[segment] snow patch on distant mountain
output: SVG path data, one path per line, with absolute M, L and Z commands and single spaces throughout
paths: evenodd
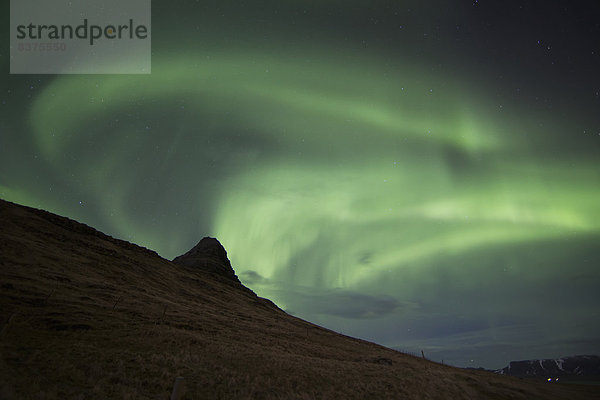
M 558 369 L 561 371 L 564 371 L 563 367 L 564 361 L 562 358 L 560 359 L 554 360 Z
M 584 376 L 595 377 L 600 376 L 600 356 L 584 355 L 586 356 L 580 356 L 564 357 L 556 359 L 525 360 L 521 361 L 511 361 L 507 367 L 494 371 L 499 374 L 516 376 L 521 377 L 558 377 L 573 376 L 586 377 Z

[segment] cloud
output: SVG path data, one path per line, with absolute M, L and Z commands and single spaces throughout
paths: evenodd
M 310 310 L 319 314 L 324 314 L 337 316 L 345 318 L 377 318 L 395 311 L 401 306 L 398 300 L 390 296 L 380 296 L 368 295 L 350 291 L 338 289 L 321 293 L 299 295 L 296 301 L 299 307 L 305 310 Z
M 262 285 L 269 283 L 269 280 L 261 275 L 257 272 L 253 270 L 247 270 L 238 274 L 239 277 L 242 282 L 247 285 L 251 285 L 264 284 Z
M 372 295 L 344 289 L 321 289 L 298 285 L 294 285 L 284 282 L 267 278 L 253 270 L 245 270 L 238 273 L 240 280 L 245 284 L 260 290 L 262 294 L 279 299 L 282 306 L 288 313 L 304 317 L 309 316 L 328 315 L 348 319 L 368 319 L 379 318 L 393 313 L 399 309 L 407 309 L 409 305 L 403 305 L 397 298 L 387 295 Z
M 297 288 L 294 290 L 288 290 L 278 295 L 283 298 L 287 306 L 286 310 L 290 313 L 301 316 L 313 316 L 326 315 L 338 317 L 345 319 L 373 319 L 394 313 L 403 306 L 395 297 L 384 295 L 369 295 L 343 289 L 325 290 L 305 289 Z

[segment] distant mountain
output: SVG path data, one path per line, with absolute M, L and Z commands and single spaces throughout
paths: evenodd
M 214 238 L 204 238 L 190 251 L 171 262 L 150 250 L 113 238 L 75 221 L 46 212 L 0 200 L 0 400 L 41 399 L 167 399 L 173 394 L 172 399 L 346 399 L 357 399 L 556 400 L 581 400 L 600 399 L 598 387 L 575 385 L 549 385 L 481 371 L 470 371 L 436 363 L 336 333 L 287 314 L 267 300 L 259 297 L 238 281 L 223 246 Z M 176 379 L 183 384 L 182 393 L 174 390 Z
M 581 355 L 577 356 L 567 357 L 556 359 L 550 359 L 513 361 L 506 367 L 495 371 L 496 373 L 518 377 L 537 377 L 541 378 L 552 377 L 594 377 L 600 377 L 600 356 L 588 355 Z

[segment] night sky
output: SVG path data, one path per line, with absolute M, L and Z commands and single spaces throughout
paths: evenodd
M 0 198 L 66 215 L 114 236 L 152 249 L 170 259 L 191 249 L 204 235 L 216 236 L 225 247 L 240 279 L 261 296 L 267 297 L 290 313 L 345 334 L 355 336 L 459 366 L 499 368 L 514 360 L 600 353 L 600 13 L 595 2 L 537 1 L 236 1 L 199 1 L 152 2 L 152 75 L 9 75 L 8 36 L 8 3 L 2 13 L 4 45 L 0 52 L 2 75 L 0 91 Z

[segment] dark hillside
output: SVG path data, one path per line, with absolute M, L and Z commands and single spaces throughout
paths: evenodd
M 193 265 L 180 265 L 161 258 L 154 252 L 108 236 L 77 222 L 42 211 L 0 201 L 0 399 L 169 399 L 176 376 L 185 377 L 186 399 L 563 399 L 591 399 L 600 397 L 594 387 L 538 384 L 485 372 L 462 370 L 410 356 L 367 342 L 340 335 L 286 314 L 270 302 L 257 296 L 230 276 L 215 273 L 222 265 L 211 269 L 211 257 L 198 256 L 209 268 Z

